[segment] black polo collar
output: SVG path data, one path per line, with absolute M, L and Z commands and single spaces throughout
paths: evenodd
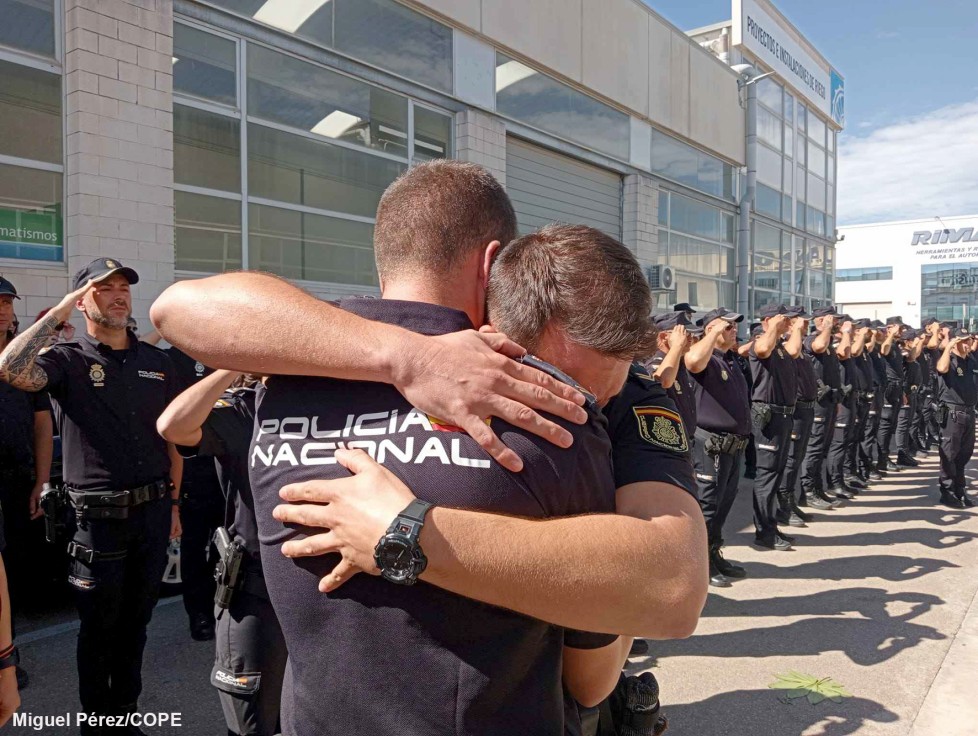
M 368 319 L 396 325 L 420 334 L 431 335 L 439 335 L 474 328 L 471 321 L 464 311 L 425 302 L 359 297 L 339 299 L 338 305 L 345 310 Z

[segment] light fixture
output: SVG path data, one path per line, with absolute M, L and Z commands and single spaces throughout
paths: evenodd
M 299 28 L 316 12 L 331 0 L 267 0 L 254 15 L 254 19 L 293 34 Z
M 332 112 L 316 124 L 311 130 L 311 132 L 331 138 L 339 138 L 351 128 L 363 121 L 360 117 L 338 110 Z

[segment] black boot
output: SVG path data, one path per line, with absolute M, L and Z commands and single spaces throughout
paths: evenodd
M 964 491 L 962 491 L 957 494 L 958 501 L 959 500 L 964 508 L 970 508 L 975 506 L 975 503 L 968 497 Z
M 785 525 L 797 527 L 806 527 L 805 521 L 801 517 L 794 513 L 792 496 L 791 492 L 778 492 L 779 511 L 776 516 L 776 520 L 779 525 Z
M 899 450 L 897 457 L 897 465 L 904 467 L 915 467 L 919 466 L 919 462 L 912 458 L 908 453 L 903 450 Z
M 941 489 L 940 503 L 951 508 L 960 509 L 965 508 L 964 504 L 958 497 L 949 491 Z
M 866 483 L 860 478 L 854 475 L 852 476 L 848 476 L 843 479 L 846 485 L 853 489 L 860 490 L 864 490 L 868 487 Z
M 747 577 L 747 572 L 743 567 L 725 559 L 722 553 L 723 540 L 712 544 L 711 551 L 711 561 L 725 578 L 732 579 L 742 579 Z
M 883 481 L 883 474 L 878 470 L 874 469 L 870 469 L 867 473 L 867 478 L 874 481 Z
M 711 553 L 709 563 L 709 585 L 712 587 L 731 587 L 731 583 L 729 579 L 720 572 L 715 563 L 713 554 Z
M 800 509 L 794 493 L 790 493 L 789 499 L 791 506 L 791 510 L 792 516 L 799 518 L 801 521 L 806 523 L 812 521 L 813 517 Z
M 805 502 L 805 506 L 815 509 L 822 510 L 830 510 L 834 507 L 831 502 L 821 497 L 817 492 L 811 491 L 806 491 L 803 495 Z

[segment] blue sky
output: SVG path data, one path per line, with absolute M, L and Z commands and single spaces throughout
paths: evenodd
M 939 214 L 978 214 L 978 48 L 978 1 L 966 0 L 775 0 L 776 5 L 846 78 L 846 129 L 840 142 L 839 223 L 923 217 Z M 685 31 L 729 18 L 731 0 L 646 0 L 649 6 Z

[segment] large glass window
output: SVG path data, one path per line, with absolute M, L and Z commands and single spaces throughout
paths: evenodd
M 782 197 L 780 192 L 759 183 L 756 188 L 755 199 L 755 207 L 757 212 L 764 214 L 776 219 L 780 219 L 781 215 Z
M 325 137 L 350 142 L 403 157 L 407 157 L 407 129 L 408 103 L 406 98 L 318 66 L 254 44 L 248 44 L 248 114 Z
M 59 75 L 0 60 L 0 154 L 58 164 L 62 164 L 62 142 L 63 136 L 61 94 L 61 79 Z M 0 27 L 8 21 L 1 19 Z
M 865 281 L 892 280 L 893 276 L 893 270 L 892 266 L 882 266 L 880 267 L 866 267 L 843 269 L 838 269 L 836 276 L 838 282 Z
M 782 115 L 782 102 L 783 90 L 782 86 L 769 77 L 760 80 L 756 85 L 758 102 L 760 102 L 773 112 L 780 116 Z
M 241 211 L 240 201 L 178 191 L 174 192 L 175 218 L 175 269 L 182 271 L 216 273 L 242 268 L 242 241 L 240 221 Z
M 782 123 L 780 119 L 764 108 L 760 107 L 757 110 L 757 132 L 758 138 L 779 151 L 782 149 Z
M 175 103 L 173 122 L 174 150 L 174 177 L 175 183 L 233 192 L 240 192 L 241 176 L 240 145 L 240 124 L 237 119 L 181 105 Z
M 809 172 L 807 176 L 807 202 L 817 209 L 824 211 L 826 199 L 826 186 L 824 180 Z
M 824 175 L 826 159 L 824 150 L 820 147 L 809 142 L 807 149 L 808 158 L 807 165 L 810 170 L 820 176 Z
M 232 106 L 236 106 L 237 96 L 236 65 L 236 44 L 232 41 L 180 23 L 174 23 L 172 71 L 173 75 L 173 88 L 175 92 Z
M 451 157 L 452 129 L 452 118 L 423 107 L 414 106 L 414 162 L 418 162 Z
M 758 288 L 778 291 L 780 287 L 781 247 L 781 235 L 780 230 L 755 222 L 754 227 L 753 250 L 753 285 Z
M 783 169 L 782 158 L 780 154 L 764 145 L 757 145 L 756 152 L 757 176 L 759 180 L 779 191 L 782 189 L 782 175 Z
M 373 155 L 367 152 L 338 146 L 250 123 L 248 134 L 248 167 L 249 195 L 360 216 L 373 217 L 384 189 L 406 168 L 406 164 Z
M 672 194 L 670 229 L 714 240 L 720 240 L 720 209 L 680 195 Z
M 652 131 L 652 147 L 651 170 L 669 179 L 720 198 L 730 199 L 734 198 L 734 183 L 736 172 L 732 166 L 706 153 L 685 144 L 657 130 Z
M 50 57 L 55 56 L 55 31 L 54 18 L 55 4 L 54 0 L 0 0 L 0 44 L 32 53 Z
M 292 279 L 369 286 L 377 286 L 372 238 L 374 228 L 370 224 L 273 207 L 251 204 L 249 208 L 249 259 L 251 268 L 267 271 Z
M 826 139 L 826 123 L 814 112 L 808 116 L 808 135 L 815 143 L 824 148 Z
M 49 261 L 63 261 L 62 175 L 55 172 L 0 164 L 0 257 Z
M 711 276 L 729 278 L 733 277 L 733 250 L 719 245 L 712 244 L 702 240 L 677 233 L 670 233 L 668 248 L 670 265 L 678 269 Z
M 958 320 L 968 329 L 975 330 L 978 326 L 978 266 L 978 262 L 959 262 L 943 264 L 930 264 L 921 266 L 921 318 L 933 317 L 939 320 Z
M 580 143 L 618 158 L 627 160 L 629 155 L 630 125 L 629 116 L 503 54 L 497 54 L 496 71 L 496 107 L 498 112 L 557 135 Z
M 453 29 L 392 0 L 210 0 L 215 4 L 320 45 L 331 48 L 406 77 L 445 91 L 452 91 Z

